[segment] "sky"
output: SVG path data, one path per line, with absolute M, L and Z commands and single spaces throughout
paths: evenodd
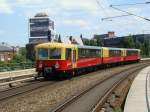
M 94 34 L 104 34 L 108 32 L 109 31 L 115 31 L 116 35 L 119 36 L 124 36 L 126 35 L 133 34 L 150 33 L 150 22 L 134 16 L 130 16 L 126 17 L 112 19 L 111 21 L 109 20 L 102 21 L 102 18 L 110 17 L 115 16 L 124 15 L 126 14 L 111 8 L 110 5 L 124 4 L 133 3 L 137 3 L 150 2 L 150 0 L 95 0 L 0 0 L 0 42 L 7 42 L 14 45 L 25 46 L 28 42 L 29 37 L 28 36 L 28 19 L 32 17 L 34 17 L 35 14 L 39 12 L 45 12 L 49 15 L 50 19 L 54 21 L 55 23 L 55 33 L 60 34 L 65 37 L 70 35 L 75 36 L 80 36 L 80 34 L 87 38 L 92 38 Z M 150 4 L 146 4 L 148 5 L 143 5 L 121 6 L 117 6 L 117 8 L 136 14 L 143 17 L 150 18 Z

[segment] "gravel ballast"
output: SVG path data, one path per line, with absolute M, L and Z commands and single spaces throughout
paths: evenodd
M 34 91 L 27 94 L 17 96 L 10 99 L 6 101 L 0 102 L 0 112 L 47 112 L 51 109 L 58 105 L 65 100 L 69 98 L 79 92 L 92 85 L 96 83 L 97 81 L 102 80 L 106 77 L 110 76 L 115 73 L 123 70 L 124 69 L 130 68 L 133 66 L 137 65 L 138 64 L 134 64 L 130 65 L 122 66 L 104 70 L 101 70 L 96 72 L 90 73 L 87 75 L 85 75 L 78 77 L 73 78 L 69 80 L 61 81 L 57 82 L 56 84 L 45 87 L 39 89 Z

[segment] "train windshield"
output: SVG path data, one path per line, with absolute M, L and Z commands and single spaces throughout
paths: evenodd
M 49 50 L 49 58 L 52 59 L 61 59 L 61 49 L 59 48 L 52 48 L 50 49 Z
M 42 48 L 38 50 L 38 58 L 41 59 L 48 59 L 48 49 L 44 48 Z

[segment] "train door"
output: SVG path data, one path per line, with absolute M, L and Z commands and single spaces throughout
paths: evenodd
M 72 67 L 75 68 L 76 68 L 77 55 L 77 53 L 76 49 L 73 49 L 72 52 Z

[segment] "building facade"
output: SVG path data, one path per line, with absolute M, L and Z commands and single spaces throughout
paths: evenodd
M 102 43 L 103 46 L 106 47 L 121 47 L 122 45 L 123 40 L 127 37 L 129 36 L 116 37 L 114 34 L 116 34 L 112 32 L 111 35 L 108 31 L 108 34 L 96 35 L 94 35 L 94 39 L 98 39 L 96 40 L 101 39 Z M 131 39 L 132 37 L 134 41 L 135 42 L 139 41 L 140 43 L 144 43 L 145 38 L 146 39 L 150 39 L 150 34 L 137 34 L 135 35 L 131 35 Z
M 41 41 L 45 42 L 50 40 L 50 37 L 51 39 L 54 38 L 55 34 L 54 33 L 54 21 L 52 21 L 46 13 L 37 13 L 34 17 L 29 19 L 29 43 L 33 43 Z
M 2 42 L 4 43 L 0 43 L 0 61 L 5 62 L 9 61 L 13 59 L 14 54 L 16 51 L 15 47 L 11 46 L 6 43 Z

